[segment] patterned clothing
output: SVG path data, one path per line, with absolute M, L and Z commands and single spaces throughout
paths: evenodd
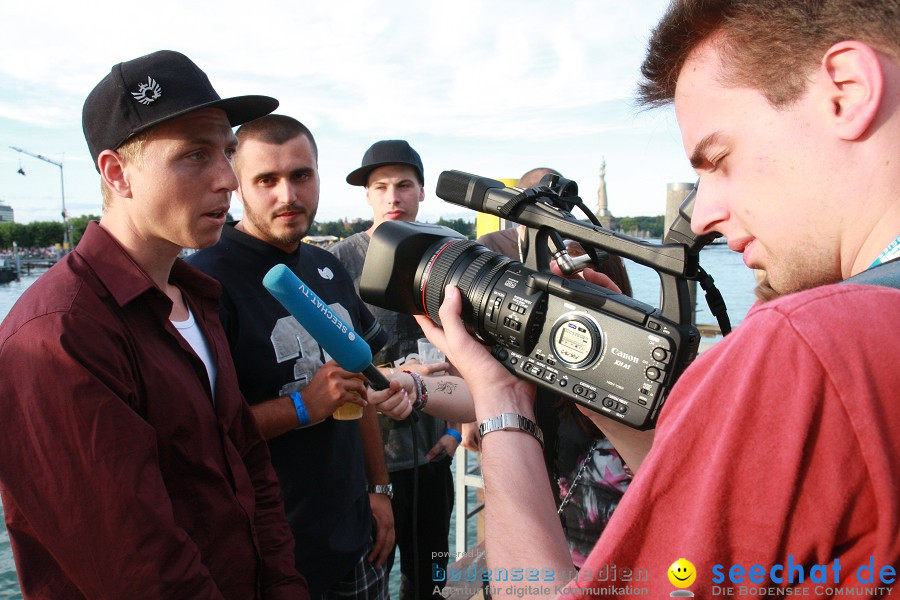
M 320 596 L 321 600 L 390 600 L 387 573 L 384 566 L 377 568 L 370 563 L 367 557 L 374 545 L 370 542 L 360 560 L 347 576 L 331 586 L 327 591 Z
M 586 452 L 581 452 L 575 464 L 567 462 L 567 457 L 560 456 L 558 463 L 568 464 L 566 470 L 557 476 L 562 508 L 561 516 L 574 565 L 580 568 L 595 545 L 631 481 L 632 477 L 607 438 L 596 439 Z M 577 446 L 567 443 L 567 448 L 574 450 Z

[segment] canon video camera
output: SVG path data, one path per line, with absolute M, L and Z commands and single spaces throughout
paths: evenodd
M 529 266 L 492 251 L 450 229 L 436 225 L 389 221 L 380 224 L 372 236 L 359 286 L 363 301 L 402 313 L 425 314 L 440 326 L 439 311 L 446 285 L 458 286 L 463 297 L 462 319 L 470 333 L 493 347 L 492 353 L 511 373 L 637 429 L 651 429 L 670 389 L 698 353 L 699 331 L 692 324 L 692 305 L 688 282 L 700 274 L 698 251 L 716 236 L 696 237 L 689 229 L 694 193 L 683 203 L 681 213 L 661 244 L 654 244 L 604 229 L 582 205 L 575 183 L 550 174 L 532 189 L 507 188 L 500 181 L 456 171 L 444 171 L 439 178 L 435 194 L 446 201 L 529 226 L 532 238 Z M 661 300 L 659 309 L 585 281 L 550 274 L 549 263 L 554 260 L 569 275 L 583 266 L 566 251 L 566 240 L 578 241 L 595 262 L 604 250 L 655 269 L 661 280 Z M 569 212 L 578 204 L 595 223 L 586 225 Z

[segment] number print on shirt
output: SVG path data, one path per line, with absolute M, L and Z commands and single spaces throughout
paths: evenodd
M 306 386 L 319 368 L 330 358 L 316 340 L 291 315 L 280 319 L 276 322 L 270 336 L 271 341 L 278 363 L 296 359 L 294 365 L 294 381 L 283 386 L 279 392 L 283 396 L 299 390 Z M 340 303 L 329 305 L 334 313 L 346 323 L 352 323 L 350 313 L 340 304 Z

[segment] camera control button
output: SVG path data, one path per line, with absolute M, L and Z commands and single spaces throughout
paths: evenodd
M 559 380 L 559 383 L 560 387 L 566 387 L 568 384 L 568 380 L 564 378 L 563 378 Z
M 500 348 L 495 351 L 495 356 L 498 360 L 502 361 L 506 361 L 509 357 L 509 353 L 504 349 Z
M 654 381 L 659 378 L 661 373 L 659 369 L 651 366 L 646 369 L 645 373 L 648 379 Z
M 500 312 L 500 308 L 502 303 L 503 297 L 496 297 L 494 301 L 488 304 L 487 311 L 487 315 L 489 322 L 496 323 Z
M 652 355 L 653 359 L 662 362 L 666 360 L 668 356 L 668 354 L 665 349 L 658 347 L 652 351 Z
M 584 394 L 584 389 L 582 385 L 578 384 L 576 384 L 573 388 L 572 392 L 580 396 Z
M 602 405 L 607 408 L 613 409 L 615 407 L 616 403 L 615 401 L 608 397 L 602 401 Z
M 544 368 L 540 365 L 538 365 L 533 362 L 529 360 L 523 366 L 523 370 L 531 375 L 539 377 L 543 374 Z
M 590 391 L 588 391 L 586 395 L 587 399 L 590 400 L 594 400 L 598 397 L 597 396 L 596 392 Z
M 521 328 L 521 322 L 508 316 L 504 318 L 504 326 L 505 326 L 515 331 L 519 331 Z
M 543 379 L 546 381 L 551 383 L 555 381 L 556 375 L 556 374 L 551 371 L 544 372 Z
M 511 365 L 516 365 L 518 362 L 518 360 L 514 355 L 509 361 Z

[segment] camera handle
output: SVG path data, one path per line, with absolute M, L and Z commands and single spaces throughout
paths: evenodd
M 581 244 L 585 254 L 578 257 L 571 257 L 564 240 L 557 231 L 549 227 L 526 227 L 527 237 L 526 251 L 520 251 L 520 258 L 525 266 L 536 271 L 549 272 L 549 265 L 551 260 L 555 261 L 563 274 L 572 275 L 589 266 L 599 269 L 601 262 L 608 259 L 608 253 L 600 251 L 589 245 Z M 507 201 L 499 210 L 507 218 L 521 210 L 521 205 L 543 203 L 564 214 L 569 218 L 574 218 L 571 212 L 576 205 L 595 226 L 601 226 L 596 217 L 585 206 L 578 194 L 577 183 L 554 174 L 546 174 L 538 185 L 524 190 Z M 555 249 L 551 251 L 549 245 L 551 241 Z
M 567 181 L 556 180 L 568 197 L 564 199 L 545 186 L 537 186 L 529 189 L 509 188 L 499 181 L 458 171 L 443 171 L 438 180 L 435 194 L 446 201 L 479 211 L 496 215 L 529 227 L 546 228 L 551 227 L 562 236 L 582 243 L 585 248 L 595 247 L 652 268 L 659 274 L 661 285 L 660 313 L 663 317 L 677 323 L 688 324 L 692 322 L 692 303 L 687 281 L 698 279 L 699 250 L 708 242 L 708 238 L 693 236 L 689 226 L 689 215 L 684 215 L 687 221 L 681 231 L 681 239 L 673 240 L 667 235 L 663 244 L 653 244 L 591 224 L 581 223 L 566 210 L 576 202 L 572 193 L 574 186 Z

